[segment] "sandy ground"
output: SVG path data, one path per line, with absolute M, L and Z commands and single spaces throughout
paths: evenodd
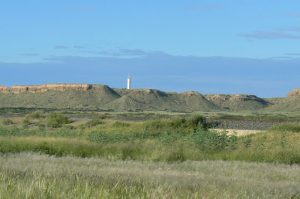
M 262 133 L 266 131 L 258 130 L 251 130 L 235 129 L 226 129 L 226 132 L 230 135 L 245 136 L 258 133 Z M 223 129 L 213 129 L 219 132 L 223 132 L 225 130 Z

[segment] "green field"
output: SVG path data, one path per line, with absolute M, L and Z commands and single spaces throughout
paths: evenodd
M 110 113 L 73 111 L 65 112 L 26 110 L 3 111 L 0 120 L 0 148 L 1 156 L 0 197 L 6 198 L 138 198 L 299 198 L 300 140 L 300 125 L 297 114 L 263 114 L 259 115 L 248 113 L 239 114 L 209 113 L 202 113 L 205 117 L 195 114 L 168 113 L 164 112 L 132 113 Z M 213 130 L 217 125 L 256 129 L 252 126 L 258 126 L 264 130 L 260 133 L 243 136 Z

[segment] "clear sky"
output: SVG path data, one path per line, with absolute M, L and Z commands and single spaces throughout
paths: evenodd
M 300 2 L 296 0 L 275 1 L 271 0 L 155 0 L 148 1 L 134 0 L 33 0 L 11 0 L 0 2 L 0 84 L 4 85 L 66 82 L 75 83 L 96 83 L 107 84 L 113 87 L 125 87 L 126 79 L 129 72 L 133 77 L 134 86 L 140 88 L 150 87 L 170 91 L 196 90 L 204 93 L 244 93 L 255 94 L 263 97 L 284 96 L 292 89 L 300 86 Z

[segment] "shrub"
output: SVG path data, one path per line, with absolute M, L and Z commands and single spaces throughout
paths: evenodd
M 165 130 L 163 131 L 170 130 L 175 130 L 183 132 L 193 132 L 197 129 L 201 129 L 206 130 L 211 127 L 210 126 L 210 125 L 203 116 L 197 115 L 196 115 L 186 118 L 180 118 L 164 119 L 154 120 L 146 123 L 146 127 L 145 125 L 146 130 L 150 131 Z
M 38 111 L 31 113 L 26 116 L 27 118 L 32 119 L 38 119 L 45 118 L 45 114 L 44 116 L 43 113 Z
M 70 122 L 70 121 L 67 117 L 62 114 L 58 113 L 52 113 L 47 119 L 47 126 L 53 128 L 59 128 L 63 126 L 65 124 L 71 123 Z
M 32 123 L 29 118 L 26 117 L 23 121 L 23 127 L 25 128 L 29 127 Z
M 95 118 L 89 121 L 84 124 L 84 127 L 88 127 L 89 128 L 94 127 L 105 123 L 99 118 Z
M 206 130 L 209 128 L 209 124 L 207 122 L 205 117 L 199 115 L 195 115 L 191 117 L 187 120 L 187 122 L 188 126 L 194 128 L 192 129 L 196 129 L 200 128 Z
M 3 120 L 2 123 L 4 125 L 12 125 L 15 123 L 10 119 L 7 118 Z
M 43 127 L 45 122 L 44 121 L 45 116 L 42 112 L 36 111 L 37 112 L 33 112 L 29 114 L 27 114 L 23 121 L 23 126 L 24 128 L 28 128 L 30 126 L 35 126 L 35 125 L 39 127 L 40 129 L 44 129 Z
M 249 148 L 251 146 L 252 142 L 252 140 L 250 136 L 247 136 L 241 139 L 243 142 L 245 148 Z
M 210 151 L 215 151 L 230 150 L 235 148 L 237 144 L 237 136 L 232 135 L 230 136 L 225 132 L 221 133 L 213 131 L 208 131 L 200 129 L 197 129 L 193 135 L 192 138 L 195 143 L 199 146 L 201 150 Z

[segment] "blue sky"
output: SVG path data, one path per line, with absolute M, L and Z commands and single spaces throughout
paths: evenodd
M 140 88 L 150 87 L 170 91 L 196 90 L 204 93 L 246 93 L 255 94 L 263 97 L 284 96 L 292 89 L 300 86 L 300 3 L 296 0 L 275 1 L 271 0 L 197 0 L 154 0 L 150 1 L 132 0 L 44 0 L 30 0 L 24 1 L 10 0 L 0 2 L 0 84 L 4 85 L 23 84 L 35 84 L 57 82 L 88 83 L 98 83 L 107 84 L 113 87 L 123 87 L 128 73 L 134 77 L 134 86 Z

